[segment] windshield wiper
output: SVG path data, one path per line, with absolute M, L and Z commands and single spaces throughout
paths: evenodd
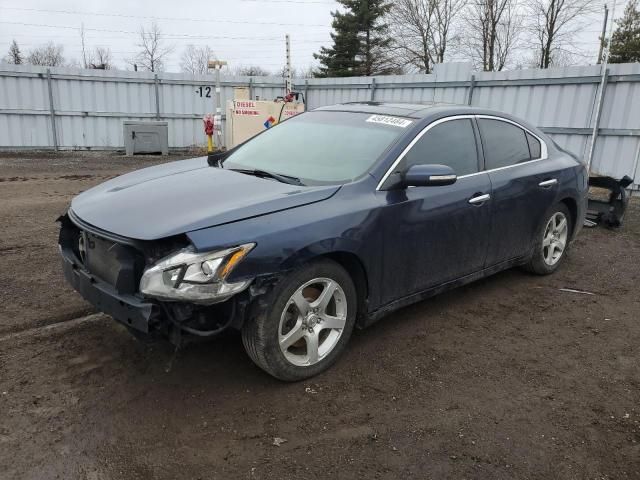
M 263 178 L 271 178 L 283 183 L 294 185 L 304 186 L 304 185 L 299 178 L 292 176 L 279 174 L 258 169 L 242 169 L 232 168 L 228 170 L 230 170 L 238 172 Z

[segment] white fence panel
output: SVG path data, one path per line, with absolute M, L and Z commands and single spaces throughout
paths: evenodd
M 215 77 L 211 75 L 190 76 L 185 74 L 86 70 L 2 64 L 0 68 L 0 149 L 58 148 L 63 149 L 123 149 L 122 124 L 124 120 L 166 120 L 169 124 L 169 147 L 186 148 L 205 144 L 201 117 L 207 113 L 215 113 L 216 103 Z M 399 76 L 297 79 L 294 88 L 305 94 L 308 109 L 337 103 L 362 101 L 468 104 L 503 111 L 516 115 L 545 130 L 558 144 L 583 157 L 588 154 L 595 122 L 600 83 L 600 66 L 593 66 L 495 72 L 472 72 L 468 63 L 436 65 L 435 73 Z M 638 156 L 640 149 L 640 64 L 609 65 L 592 168 L 594 172 L 618 177 L 627 174 L 639 179 Z M 251 98 L 273 99 L 284 94 L 284 80 L 278 77 L 227 77 L 221 79 L 222 114 L 235 86 L 249 87 Z M 55 119 L 55 138 L 51 119 Z

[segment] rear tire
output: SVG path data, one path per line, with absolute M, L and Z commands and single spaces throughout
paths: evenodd
M 566 255 L 573 229 L 573 225 L 571 215 L 567 207 L 564 203 L 558 203 L 548 211 L 536 233 L 535 241 L 535 245 L 532 257 L 524 267 L 527 271 L 539 275 L 547 275 L 556 271 L 564 259 Z
M 330 259 L 321 259 L 295 270 L 282 279 L 265 298 L 261 299 L 254 314 L 246 321 L 242 329 L 242 337 L 245 350 L 256 365 L 276 378 L 286 381 L 298 381 L 316 375 L 330 367 L 344 350 L 352 332 L 356 320 L 357 299 L 356 290 L 352 280 L 343 267 Z

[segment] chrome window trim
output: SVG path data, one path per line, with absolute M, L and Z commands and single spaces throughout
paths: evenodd
M 531 135 L 538 140 L 541 144 L 541 155 L 539 158 L 533 159 L 515 164 L 503 167 L 499 167 L 495 169 L 485 170 L 485 172 L 503 169 L 535 161 L 543 160 L 548 158 L 548 151 L 547 146 L 545 141 L 535 133 L 519 123 L 506 118 L 490 115 L 484 115 L 480 114 L 475 116 L 476 119 L 487 119 L 501 121 L 512 124 L 520 128 Z
M 459 176 L 456 178 L 460 179 L 516 167 L 543 160 L 548 159 L 548 151 L 546 142 L 535 133 L 524 126 L 507 118 L 483 114 L 466 114 L 464 115 L 456 115 L 439 119 L 431 123 L 421 130 L 405 149 L 402 151 L 383 176 L 376 187 L 376 191 L 380 191 L 381 187 L 388 178 L 391 173 L 416 143 L 432 128 L 448 121 L 463 119 L 487 119 L 501 121 L 515 125 L 531 135 L 541 143 L 541 157 L 506 166 L 492 169 L 487 169 L 470 174 Z
M 498 167 L 493 169 L 485 170 L 478 172 L 457 177 L 457 179 L 465 178 L 477 175 L 482 174 L 499 171 L 507 169 L 540 161 L 547 158 L 542 158 L 533 159 L 525 161 L 515 164 L 502 167 Z
M 423 128 L 399 155 L 386 172 L 376 187 L 376 191 L 379 191 L 381 187 L 395 168 L 411 149 L 422 137 L 425 134 L 432 128 L 438 125 L 449 121 L 463 119 L 473 119 L 476 115 L 457 115 L 453 116 L 442 118 L 435 121 Z

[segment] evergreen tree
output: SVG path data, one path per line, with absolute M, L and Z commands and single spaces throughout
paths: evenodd
M 640 11 L 638 7 L 638 0 L 631 0 L 626 6 L 623 17 L 616 21 L 617 27 L 612 36 L 609 63 L 619 63 L 640 62 Z
M 9 63 L 16 64 L 23 64 L 23 57 L 21 52 L 17 43 L 14 38 L 10 46 L 9 51 L 7 58 Z
M 322 47 L 320 53 L 313 56 L 322 63 L 316 76 L 325 77 L 363 76 L 380 75 L 394 73 L 394 68 L 388 58 L 387 51 L 391 43 L 388 33 L 388 26 L 383 20 L 392 6 L 384 0 L 337 0 L 347 10 L 343 13 L 337 11 L 332 13 L 333 18 L 332 26 L 334 30 L 331 34 L 334 44 L 331 48 Z

